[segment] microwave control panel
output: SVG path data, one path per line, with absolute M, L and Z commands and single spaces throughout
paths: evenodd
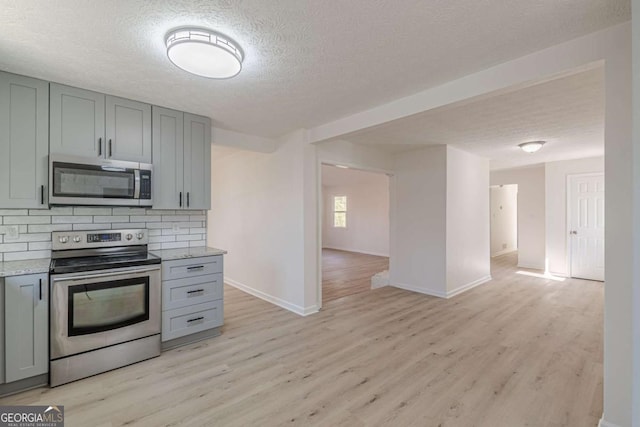
M 152 198 L 151 191 L 152 191 L 151 186 L 151 170 L 140 170 L 140 194 L 139 199 L 145 199 L 149 200 Z

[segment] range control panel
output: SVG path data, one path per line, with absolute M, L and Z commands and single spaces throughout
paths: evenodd
M 89 243 L 112 242 L 122 241 L 122 233 L 90 233 L 86 235 L 88 244 Z
M 52 233 L 52 242 L 53 250 L 96 248 L 121 246 L 140 245 L 148 244 L 148 234 L 146 229 L 128 229 L 126 230 L 103 230 L 81 231 L 64 231 Z

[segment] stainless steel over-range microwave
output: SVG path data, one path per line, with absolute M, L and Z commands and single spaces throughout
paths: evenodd
M 89 158 L 51 154 L 49 160 L 49 205 L 91 205 L 128 206 L 152 206 L 152 165 L 143 163 Z

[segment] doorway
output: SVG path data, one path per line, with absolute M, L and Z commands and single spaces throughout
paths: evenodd
M 516 252 L 518 248 L 518 184 L 511 184 L 509 185 L 496 185 L 490 187 L 490 247 L 490 253 L 492 258 Z M 515 259 L 517 264 L 517 257 L 510 257 Z
M 570 276 L 590 280 L 604 281 L 605 268 L 604 263 L 605 222 L 604 218 L 605 206 L 605 199 L 604 174 L 600 173 L 590 174 L 569 175 L 567 185 L 567 216 Z
M 383 286 L 388 283 L 390 223 L 389 214 L 389 177 L 384 173 L 367 171 L 343 166 L 321 164 L 321 268 L 322 304 L 348 296 L 370 291 L 374 287 Z

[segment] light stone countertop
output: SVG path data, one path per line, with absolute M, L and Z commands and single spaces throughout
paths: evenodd
M 50 261 L 49 257 L 44 259 L 39 259 L 12 261 L 0 262 L 0 277 L 5 277 L 43 273 L 48 273 L 50 268 Z
M 150 253 L 160 257 L 163 261 L 171 260 L 212 256 L 228 254 L 226 250 L 208 247 L 195 247 L 193 248 L 165 249 L 163 250 L 151 250 Z

